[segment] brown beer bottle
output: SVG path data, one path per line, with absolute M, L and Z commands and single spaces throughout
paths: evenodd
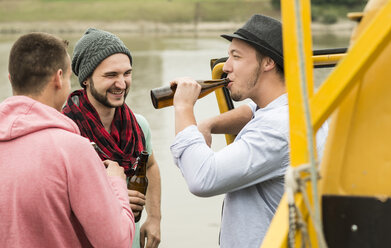
M 142 151 L 140 155 L 137 159 L 136 164 L 133 166 L 136 167 L 133 175 L 128 178 L 127 187 L 130 190 L 135 190 L 145 195 L 146 195 L 148 184 L 148 180 L 146 174 L 146 169 L 149 156 L 148 152 L 144 151 Z M 138 222 L 140 220 L 142 211 L 135 219 L 135 222 Z
M 176 85 L 172 86 L 167 86 L 156 88 L 151 90 L 151 98 L 153 105 L 156 109 L 164 108 L 165 107 L 172 106 L 173 104 L 173 98 L 175 93 L 176 87 Z M 222 78 L 224 79 L 206 80 L 197 80 L 197 81 L 201 86 L 201 90 L 200 94 L 198 98 L 199 99 L 207 95 L 217 89 L 227 85 L 231 81 L 227 78 Z

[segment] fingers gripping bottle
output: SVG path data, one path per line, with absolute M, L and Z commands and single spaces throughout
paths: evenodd
M 134 190 L 146 195 L 148 184 L 148 180 L 146 174 L 146 169 L 149 156 L 148 152 L 144 151 L 139 155 L 139 156 L 133 166 L 134 172 L 134 174 L 127 179 L 127 188 L 130 190 Z M 138 222 L 140 220 L 142 211 L 135 219 L 135 222 Z

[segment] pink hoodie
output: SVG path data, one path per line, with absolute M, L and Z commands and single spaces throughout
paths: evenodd
M 134 224 L 134 217 L 129 205 L 126 185 L 123 180 L 117 177 L 108 177 L 101 161 L 87 139 L 80 136 L 77 125 L 69 118 L 52 108 L 25 96 L 16 96 L 6 99 L 0 106 L 0 247 L 67 247 L 131 247 L 135 229 Z

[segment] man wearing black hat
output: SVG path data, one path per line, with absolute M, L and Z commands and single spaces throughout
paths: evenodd
M 253 15 L 244 26 L 231 35 L 221 35 L 231 42 L 228 52 L 229 56 L 222 69 L 231 81 L 227 87 L 230 91 L 233 100 L 240 101 L 248 98 L 253 101 L 228 112 L 197 124 L 193 112 L 193 108 L 201 88 L 194 80 L 187 78 L 176 79 L 171 84 L 177 84 L 174 100 L 176 137 L 171 148 L 174 160 L 180 169 L 192 193 L 202 197 L 208 197 L 225 193 L 221 227 L 220 243 L 221 247 L 255 248 L 260 246 L 284 191 L 284 175 L 289 163 L 289 126 L 288 103 L 283 71 L 282 30 L 280 21 L 261 15 Z M 237 135 L 235 141 L 218 152 L 214 152 L 210 149 L 211 133 L 227 133 Z M 317 134 L 317 147 L 321 156 L 327 132 L 324 127 Z
M 128 172 L 140 154 L 144 149 L 150 154 L 147 165 L 147 176 L 149 180 L 149 185 L 146 196 L 136 191 L 128 190 L 130 205 L 136 217 L 141 214 L 145 202 L 148 215 L 140 230 L 137 222 L 136 236 L 132 247 L 141 247 L 156 248 L 160 242 L 160 200 L 161 196 L 159 168 L 153 154 L 151 145 L 149 125 L 144 117 L 133 113 L 125 103 L 125 99 L 129 91 L 132 80 L 132 57 L 129 50 L 119 38 L 113 34 L 99 29 L 89 28 L 75 46 L 72 62 L 72 71 L 77 75 L 82 89 L 71 93 L 63 110 L 64 114 L 74 120 L 79 127 L 81 134 L 97 144 L 99 157 L 103 160 L 109 159 L 117 162 Z

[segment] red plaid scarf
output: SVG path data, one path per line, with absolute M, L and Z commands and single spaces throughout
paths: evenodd
M 121 107 L 117 107 L 115 113 L 111 126 L 111 133 L 107 132 L 104 127 L 96 110 L 89 101 L 85 89 L 75 91 L 69 96 L 66 104 L 63 109 L 63 113 L 72 119 L 79 127 L 81 135 L 96 143 L 100 150 L 98 153 L 101 159 L 104 160 L 109 159 L 118 162 L 120 166 L 122 166 L 126 172 L 130 172 L 130 168 L 134 163 L 139 155 L 145 148 L 145 142 L 144 135 L 134 115 L 128 106 L 124 103 Z

